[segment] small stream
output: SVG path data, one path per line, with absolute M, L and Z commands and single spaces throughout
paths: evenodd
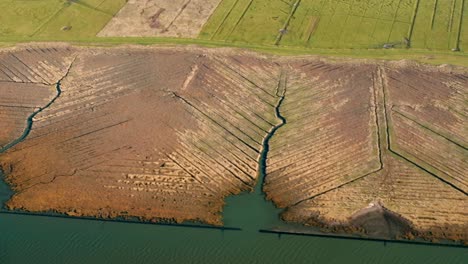
M 33 112 L 27 119 L 26 123 L 26 127 L 23 132 L 21 136 L 4 146 L 4 147 L 0 148 L 0 154 L 5 152 L 19 143 L 26 139 L 27 135 L 28 136 L 32 129 L 33 125 L 33 121 L 36 116 L 44 110 L 51 106 L 60 96 L 62 92 L 61 89 L 61 83 L 60 81 L 55 84 L 56 88 L 56 95 L 44 106 Z
M 26 126 L 22 134 L 18 138 L 7 144 L 0 149 L 0 155 L 23 141 L 30 133 L 32 129 L 34 120 L 35 117 L 44 110 L 51 106 L 60 96 L 62 92 L 61 87 L 61 80 L 55 84 L 56 91 L 56 95 L 44 106 L 39 108 L 30 115 L 28 117 L 26 121 Z M 5 181 L 4 171 L 0 167 L 0 210 L 5 210 L 4 204 L 9 200 L 14 193 L 10 187 Z
M 287 224 L 280 220 L 279 215 L 282 209 L 278 209 L 271 201 L 267 201 L 263 192 L 263 186 L 265 181 L 267 164 L 267 158 L 269 151 L 269 146 L 270 140 L 274 135 L 276 131 L 286 124 L 286 119 L 281 115 L 280 108 L 285 98 L 286 86 L 285 80 L 280 79 L 276 93 L 278 100 L 274 110 L 278 123 L 270 129 L 269 133 L 265 137 L 263 141 L 258 163 L 257 182 L 252 193 L 245 193 L 226 198 L 226 205 L 223 212 L 224 218 L 224 224 L 227 226 L 237 226 L 249 232 L 256 232 L 263 228 L 279 228 Z

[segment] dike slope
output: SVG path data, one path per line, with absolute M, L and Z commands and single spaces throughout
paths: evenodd
M 252 190 L 257 182 L 261 183 L 267 197 L 284 210 L 282 218 L 287 221 L 322 227 L 330 231 L 358 232 L 372 236 L 397 237 L 419 236 L 428 238 L 467 241 L 468 231 L 466 100 L 468 91 L 468 77 L 466 73 L 421 65 L 357 61 L 332 62 L 314 58 L 292 58 L 270 57 L 240 51 L 185 48 L 77 48 L 47 46 L 9 49 L 0 52 L 0 125 L 0 146 L 9 146 L 0 153 L 0 165 L 15 193 L 6 205 L 10 209 L 43 212 L 53 211 L 73 216 L 114 217 L 135 217 L 147 221 L 198 221 L 222 226 L 222 210 L 226 196 Z M 267 155 L 265 182 L 258 181 L 258 170 Z M 273 128 L 275 133 L 268 141 L 267 154 L 262 143 Z M 25 121 L 33 112 L 32 124 L 29 128 Z M 57 84 L 61 95 L 56 97 Z

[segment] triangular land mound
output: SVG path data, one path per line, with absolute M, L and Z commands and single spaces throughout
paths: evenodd
M 352 216 L 350 221 L 350 225 L 355 226 L 361 228 L 365 230 L 367 235 L 371 236 L 371 237 L 388 238 L 392 239 L 393 238 L 401 237 L 413 230 L 412 226 L 410 221 L 395 213 L 387 209 L 381 205 L 377 203 L 371 203 L 369 206 L 357 212 Z

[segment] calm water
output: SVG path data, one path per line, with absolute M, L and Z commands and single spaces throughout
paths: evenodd
M 0 264 L 17 263 L 165 263 L 169 262 L 184 263 L 373 263 L 468 263 L 468 249 L 417 245 L 398 244 L 367 241 L 354 241 L 330 238 L 307 237 L 283 235 L 279 239 L 277 235 L 259 233 L 258 228 L 270 228 L 281 224 L 275 214 L 279 211 L 270 203 L 266 203 L 258 189 L 253 193 L 229 198 L 225 210 L 225 221 L 227 226 L 241 227 L 243 231 L 229 231 L 171 226 L 165 226 L 55 218 L 39 216 L 14 215 L 0 214 Z M 3 185 L 0 190 L 4 198 L 10 191 Z

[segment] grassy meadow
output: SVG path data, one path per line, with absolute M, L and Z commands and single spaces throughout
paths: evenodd
M 29 38 L 33 40 L 37 38 L 76 39 L 94 37 L 121 8 L 127 0 L 23 0 L 0 0 L 0 39 Z
M 315 48 L 381 48 L 386 44 L 398 48 L 412 47 L 421 49 L 442 50 L 463 49 L 468 43 L 468 1 L 462 0 L 272 0 L 268 1 L 254 0 L 223 0 L 200 34 L 200 38 L 230 42 L 241 42 L 268 45 L 295 46 Z
M 187 45 L 192 44 L 210 47 L 234 47 L 285 55 L 315 54 L 319 55 L 390 59 L 402 59 L 407 58 L 434 64 L 449 63 L 468 66 L 468 0 L 222 0 L 203 28 L 198 39 L 147 37 L 132 38 L 126 37 L 103 38 L 95 36 L 127 2 L 127 0 L 0 0 L 0 47 L 9 46 L 17 43 L 63 41 L 81 45 L 157 44 L 164 45 Z M 383 44 L 392 44 L 396 49 L 383 49 Z M 458 48 L 463 52 L 451 52 Z

